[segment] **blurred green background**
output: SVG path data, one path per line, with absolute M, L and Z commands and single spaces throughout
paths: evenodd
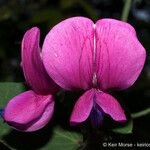
M 85 16 L 95 21 L 101 18 L 115 18 L 121 20 L 122 12 L 125 0 L 0 0 L 0 82 L 6 82 L 11 81 L 20 82 L 25 81 L 23 75 L 20 64 L 21 41 L 25 31 L 32 27 L 36 26 L 40 28 L 41 32 L 41 47 L 43 42 L 44 38 L 47 33 L 54 25 L 58 23 L 62 20 L 74 16 Z M 141 75 L 137 82 L 130 88 L 127 90 L 114 93 L 124 102 L 126 107 L 133 113 L 143 110 L 150 107 L 150 0 L 133 0 L 129 14 L 128 21 L 135 28 L 137 32 L 138 38 L 145 48 L 147 52 L 147 58 L 145 66 Z M 129 136 L 115 136 L 116 140 L 120 138 L 127 139 L 145 140 L 146 141 L 150 139 L 150 115 L 147 115 L 134 120 L 134 127 L 133 134 Z

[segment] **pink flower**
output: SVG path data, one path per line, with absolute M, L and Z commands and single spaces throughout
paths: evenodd
M 100 19 L 94 24 L 90 19 L 82 17 L 75 17 L 65 20 L 53 27 L 46 37 L 43 46 L 43 50 L 42 52 L 44 65 L 49 75 L 58 85 L 67 90 L 73 90 L 82 89 L 86 91 L 78 100 L 75 105 L 70 120 L 71 124 L 77 124 L 85 121 L 89 116 L 94 124 L 99 126 L 103 118 L 103 114 L 107 114 L 111 116 L 115 121 L 125 121 L 126 117 L 122 108 L 116 99 L 107 92 L 110 90 L 122 90 L 127 88 L 131 86 L 135 82 L 139 75 L 143 67 L 145 60 L 146 55 L 145 50 L 136 37 L 136 33 L 133 27 L 127 23 L 113 19 Z
M 33 131 L 37 130 L 41 128 L 47 124 L 51 118 L 54 110 L 54 105 L 53 94 L 57 92 L 58 91 L 58 87 L 47 74 L 43 65 L 42 58 L 41 60 L 40 53 L 39 41 L 40 39 L 40 32 L 38 28 L 34 27 L 26 32 L 23 39 L 22 44 L 22 63 L 21 63 L 23 70 L 25 78 L 28 84 L 33 90 L 27 91 L 18 95 L 11 100 L 10 100 L 5 109 L 3 115 L 4 121 L 8 123 L 11 126 L 17 129 L 17 130 L 26 131 Z

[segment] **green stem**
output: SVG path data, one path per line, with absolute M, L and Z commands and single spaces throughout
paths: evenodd
M 144 110 L 136 113 L 132 113 L 131 115 L 133 119 L 137 118 L 150 114 L 150 108 L 148 108 Z
M 131 6 L 132 0 L 125 0 L 125 2 L 122 13 L 121 20 L 123 21 L 127 21 L 128 19 L 129 14 Z
M 1 143 L 6 147 L 11 150 L 16 150 L 10 146 L 4 141 L 1 139 L 0 138 L 0 143 Z

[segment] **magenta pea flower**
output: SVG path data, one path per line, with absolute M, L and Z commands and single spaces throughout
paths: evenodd
M 59 86 L 67 90 L 75 90 L 82 89 L 86 92 L 79 98 L 74 107 L 73 111 L 71 115 L 70 123 L 73 125 L 83 122 L 87 120 L 87 118 L 91 118 L 92 123 L 97 126 L 100 126 L 104 115 L 105 114 L 109 115 L 113 120 L 121 122 L 126 121 L 126 117 L 124 111 L 121 106 L 118 102 L 113 96 L 109 94 L 109 90 L 122 90 L 132 86 L 138 77 L 143 67 L 145 60 L 146 55 L 145 50 L 136 37 L 136 33 L 133 27 L 127 23 L 113 19 L 100 19 L 94 24 L 90 19 L 82 17 L 74 17 L 63 21 L 53 27 L 46 37 L 44 41 L 42 54 L 43 58 L 44 65 L 49 75 Z
M 54 110 L 54 103 L 53 94 L 54 94 L 58 91 L 58 87 L 48 75 L 45 70 L 40 53 L 39 41 L 40 39 L 40 32 L 38 28 L 34 27 L 26 32 L 23 38 L 22 45 L 22 61 L 21 66 L 22 66 L 25 78 L 28 84 L 28 85 L 33 89 L 20 94 L 13 98 L 9 102 L 4 110 L 3 117 L 4 121 L 8 123 L 11 126 L 17 129 L 17 130 L 26 131 L 33 131 L 37 130 L 41 128 L 47 124 L 51 118 Z

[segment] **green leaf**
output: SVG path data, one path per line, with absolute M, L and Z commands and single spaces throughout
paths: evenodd
M 41 150 L 78 150 L 76 149 L 80 147 L 80 145 L 81 141 L 82 143 L 82 138 L 80 134 L 75 132 L 65 130 L 61 128 L 58 127 L 54 129 L 53 132 L 52 138 L 51 138 L 49 142 L 45 147 L 41 148 Z
M 23 83 L 8 82 L 4 82 L 2 83 L 1 81 L 0 86 L 0 108 L 5 106 L 10 99 L 20 93 L 24 91 L 25 89 L 24 85 L 23 84 Z
M 0 108 L 4 108 L 7 103 L 11 98 L 24 91 L 25 89 L 23 83 L 8 82 L 4 82 L 2 83 L 1 81 L 0 86 Z M 6 144 L 8 143 L 2 140 L 4 139 L 2 139 L 4 135 L 8 134 L 10 132 L 10 128 L 6 123 L 5 124 L 1 118 L 0 120 L 0 143 L 2 144 L 9 149 L 13 150 L 13 148 L 8 145 L 10 144 Z
M 112 132 L 123 134 L 128 134 L 132 133 L 133 127 L 133 120 L 131 119 L 126 123 L 118 125 L 119 126 L 111 130 L 114 131 Z
M 23 83 L 8 82 L 4 82 L 2 83 L 1 81 L 0 86 L 0 108 L 4 108 L 9 100 L 13 97 L 20 93 L 24 91 L 25 88 L 24 87 Z M 4 123 L 2 119 L 0 119 L 0 139 L 4 134 L 8 133 L 8 132 L 10 128 L 7 124 Z

